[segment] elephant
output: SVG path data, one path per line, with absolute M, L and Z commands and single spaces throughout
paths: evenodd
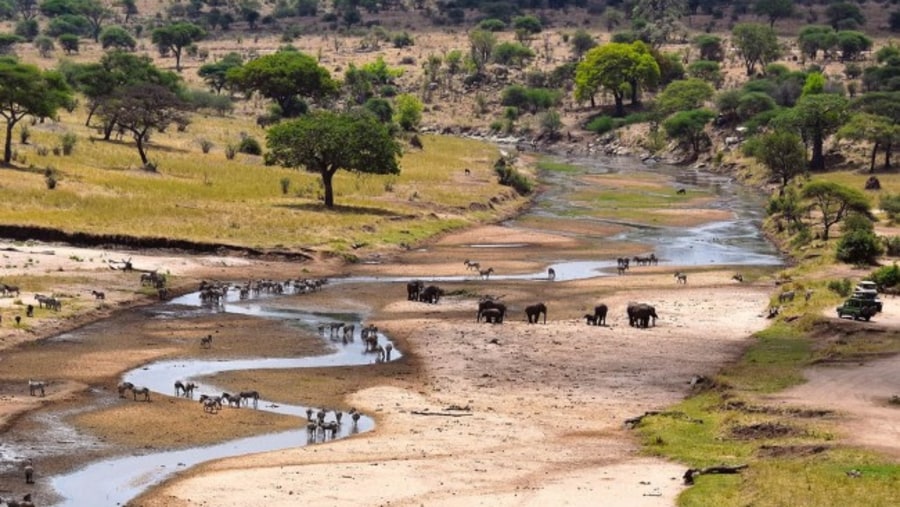
M 408 282 L 407 287 L 408 301 L 418 301 L 421 293 L 424 288 L 424 283 L 418 279 L 414 281 Z
M 539 303 L 525 307 L 525 312 L 529 323 L 538 323 L 540 317 L 542 313 L 543 315 L 544 324 L 546 324 L 547 310 L 547 306 L 543 303 Z
M 653 318 L 653 326 L 658 317 L 653 306 L 643 303 L 638 303 L 630 302 L 627 307 L 627 312 L 629 319 L 629 324 L 633 327 L 647 328 L 650 324 L 650 319 Z
M 593 325 L 600 326 L 606 326 L 606 317 L 608 312 L 608 308 L 606 304 L 600 304 L 594 307 L 593 321 Z
M 431 285 L 422 290 L 419 296 L 419 301 L 433 304 L 437 304 L 440 298 L 445 292 L 437 286 Z
M 502 323 L 505 312 L 499 309 L 495 308 L 490 308 L 481 312 L 481 316 L 486 323 L 493 323 L 500 324 Z
M 498 310 L 500 313 L 499 321 L 498 323 L 502 322 L 504 316 L 507 310 L 506 306 L 502 303 L 490 300 L 488 300 L 479 302 L 477 315 L 476 316 L 476 322 L 480 322 L 483 317 L 484 317 L 487 310 Z

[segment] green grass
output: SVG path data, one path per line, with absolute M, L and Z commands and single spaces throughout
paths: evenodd
M 158 165 L 158 173 L 141 171 L 137 151 L 128 137 L 119 142 L 103 142 L 83 125 L 83 113 L 63 114 L 59 125 L 29 125 L 32 135 L 29 145 L 13 144 L 18 156 L 13 168 L 0 169 L 0 197 L 6 205 L 0 210 L 0 223 L 58 228 L 64 231 L 180 239 L 261 248 L 313 247 L 342 250 L 355 243 L 382 244 L 412 243 L 467 224 L 492 219 L 523 203 L 520 199 L 491 209 L 486 206 L 491 198 L 509 192 L 498 184 L 490 168 L 498 155 L 495 146 L 451 137 L 421 136 L 426 149 L 409 151 L 402 157 L 400 175 L 382 176 L 339 171 L 334 180 L 336 208 L 329 210 L 322 205 L 320 176 L 299 170 L 264 166 L 261 157 L 239 154 L 231 161 L 225 155 L 224 146 L 238 142 L 243 132 L 264 142 L 266 133 L 245 119 L 196 116 L 186 132 L 179 133 L 173 128 L 153 135 L 148 157 Z M 72 132 L 78 137 L 72 156 L 53 155 L 62 132 Z M 52 167 L 59 181 L 55 190 L 46 188 L 44 169 Z M 197 139 L 208 139 L 215 145 L 208 155 L 201 152 Z M 462 177 L 463 168 L 471 168 L 472 178 Z M 290 181 L 284 193 L 282 180 Z
M 583 169 L 576 165 L 553 161 L 545 159 L 542 159 L 537 162 L 537 169 L 547 171 L 565 173 L 574 173 L 583 171 Z

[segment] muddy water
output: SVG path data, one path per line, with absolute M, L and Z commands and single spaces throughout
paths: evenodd
M 577 172 L 550 172 L 545 175 L 548 190 L 542 193 L 529 213 L 561 219 L 572 216 L 574 205 L 568 195 L 583 188 L 582 178 L 594 174 L 641 172 L 654 174 L 671 181 L 674 186 L 705 190 L 716 197 L 712 206 L 731 211 L 733 219 L 692 227 L 650 227 L 638 224 L 615 223 L 625 231 L 607 240 L 646 245 L 648 251 L 654 251 L 661 262 L 679 266 L 702 265 L 777 265 L 782 263 L 776 251 L 759 232 L 762 204 L 760 198 L 726 177 L 708 175 L 698 171 L 644 164 L 630 159 L 582 159 L 566 161 L 580 166 Z M 146 489 L 179 471 L 211 459 L 306 445 L 309 437 L 304 426 L 295 431 L 243 439 L 209 447 L 125 457 L 99 462 L 67 475 L 53 478 L 53 488 L 66 499 L 56 505 L 64 506 L 109 505 L 123 504 Z M 359 338 L 352 343 L 335 345 L 332 354 L 308 358 L 272 359 L 251 359 L 235 361 L 167 361 L 154 363 L 127 373 L 124 379 L 162 393 L 170 393 L 172 378 L 197 379 L 222 371 L 241 369 L 291 368 L 372 363 L 375 357 L 363 352 Z M 159 314 L 174 318 L 187 307 L 199 312 L 221 311 L 236 312 L 270 318 L 289 319 L 311 328 L 336 320 L 361 320 L 360 316 L 350 319 L 347 315 L 319 314 L 269 305 L 266 300 L 238 301 L 230 298 L 222 308 L 202 308 L 195 293 L 158 308 Z M 556 279 L 562 281 L 615 274 L 615 261 L 607 258 L 594 261 L 559 259 L 550 265 L 556 272 Z M 268 400 L 259 400 L 259 408 L 305 417 L 306 407 L 276 405 Z M 350 277 L 336 282 L 373 283 L 406 282 L 406 278 L 382 277 Z M 487 249 L 513 249 L 528 246 L 522 244 L 479 243 L 470 245 L 474 256 Z M 373 428 L 372 419 L 362 418 L 357 425 L 343 423 L 339 437 Z M 500 279 L 525 280 L 546 279 L 546 270 L 536 273 L 491 276 Z M 477 278 L 477 275 L 437 277 L 436 281 L 462 281 Z M 198 392 L 222 392 L 214 386 L 201 385 Z M 580 215 L 577 220 L 595 220 L 601 224 L 609 221 Z M 518 219 L 505 224 L 510 227 L 521 227 Z M 104 488 L 84 488 L 90 484 L 104 484 Z M 387 337 L 379 336 L 379 343 L 387 343 Z M 401 356 L 395 348 L 392 360 Z
M 729 176 L 716 175 L 696 169 L 679 167 L 625 158 L 575 158 L 557 161 L 575 166 L 578 170 L 571 172 L 545 171 L 542 175 L 547 189 L 539 197 L 532 213 L 557 219 L 566 219 L 577 209 L 569 197 L 572 193 L 583 189 L 585 176 L 611 174 L 625 175 L 632 174 L 639 178 L 658 177 L 658 181 L 670 181 L 673 187 L 706 192 L 714 197 L 713 203 L 704 205 L 711 209 L 729 211 L 733 218 L 693 227 L 650 226 L 579 215 L 577 221 L 624 227 L 624 232 L 605 239 L 614 242 L 645 244 L 648 251 L 653 251 L 662 263 L 678 266 L 737 265 L 779 265 L 784 262 L 776 249 L 761 233 L 761 226 L 764 215 L 764 199 L 752 190 L 741 185 Z M 616 263 L 607 261 L 593 265 L 584 263 L 569 265 L 563 262 L 554 266 L 558 281 L 583 276 L 583 270 L 593 271 L 593 276 L 612 274 Z M 519 220 L 513 220 L 507 225 L 517 228 Z M 470 245 L 474 248 L 483 248 L 487 245 Z
M 215 459 L 302 446 L 340 438 L 374 429 L 374 421 L 365 415 L 354 421 L 345 413 L 337 432 L 325 434 L 320 431 L 311 434 L 299 422 L 297 430 L 240 439 L 210 446 L 174 451 L 158 452 L 103 460 L 68 474 L 51 478 L 52 487 L 64 499 L 54 505 L 62 507 L 121 505 L 181 470 Z M 149 388 L 156 393 L 171 393 L 173 379 L 191 380 L 198 384 L 196 393 L 222 393 L 221 389 L 200 379 L 226 371 L 264 369 L 319 367 L 369 364 L 376 361 L 376 356 L 367 352 L 359 335 L 362 318 L 352 314 L 324 314 L 274 307 L 268 303 L 275 299 L 265 296 L 252 300 L 240 301 L 234 293 L 220 306 L 201 306 L 198 293 L 193 293 L 176 299 L 158 308 L 157 315 L 167 318 L 198 312 L 210 313 L 227 312 L 293 321 L 298 325 L 317 329 L 319 325 L 336 321 L 355 322 L 354 340 L 346 342 L 326 339 L 333 347 L 329 354 L 308 357 L 225 360 L 176 360 L 155 362 L 126 373 L 122 379 Z M 260 410 L 306 418 L 307 406 L 277 404 L 261 398 L 257 405 Z M 393 344 L 384 334 L 378 333 L 378 342 L 383 345 Z M 394 347 L 390 360 L 399 359 L 403 354 Z M 336 421 L 335 414 L 328 412 L 325 421 Z M 84 487 L 90 484 L 103 484 L 102 488 Z

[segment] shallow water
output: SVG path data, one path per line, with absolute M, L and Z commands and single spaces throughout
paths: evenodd
M 346 413 L 335 435 L 309 434 L 305 425 L 307 406 L 272 403 L 263 397 L 258 400 L 258 410 L 302 417 L 304 422 L 299 421 L 297 430 L 245 438 L 210 446 L 174 451 L 164 451 L 102 460 L 68 474 L 51 478 L 52 486 L 63 499 L 55 505 L 62 507 L 102 506 L 123 504 L 177 472 L 210 460 L 319 443 L 374 429 L 374 420 L 364 415 L 354 422 Z M 275 297 L 243 301 L 231 299 L 221 306 L 201 306 L 198 293 L 192 293 L 160 306 L 158 315 L 184 314 L 184 308 L 196 312 L 227 312 L 290 320 L 314 328 L 323 323 L 339 321 L 356 323 L 355 339 L 347 343 L 326 338 L 332 349 L 328 354 L 308 357 L 223 360 L 171 360 L 154 362 L 126 373 L 122 379 L 139 386 L 145 386 L 155 393 L 172 394 L 174 379 L 190 380 L 198 384 L 194 394 L 221 394 L 223 389 L 197 379 L 226 371 L 313 367 L 368 364 L 376 362 L 374 354 L 365 352 L 359 333 L 362 318 L 354 314 L 314 313 L 295 309 L 275 308 L 264 304 Z M 384 334 L 378 333 L 380 345 L 392 343 Z M 403 354 L 394 347 L 390 360 L 398 360 Z M 335 421 L 334 413 L 329 411 L 325 421 Z M 65 340 L 78 338 L 64 334 L 56 339 Z M 103 484 L 98 489 L 84 485 Z M 88 328 L 78 332 L 89 332 Z
M 734 219 L 693 227 L 650 227 L 625 223 L 625 232 L 605 240 L 644 244 L 660 258 L 660 264 L 685 265 L 780 265 L 782 261 L 774 247 L 765 240 L 759 230 L 762 217 L 762 199 L 726 177 L 715 176 L 696 171 L 657 165 L 647 166 L 632 159 L 618 158 L 585 158 L 566 162 L 580 164 L 581 170 L 574 172 L 547 172 L 548 190 L 538 197 L 536 205 L 527 213 L 565 219 L 574 207 L 567 194 L 582 189 L 578 179 L 589 174 L 648 172 L 672 179 L 675 185 L 706 189 L 717 198 L 712 206 L 733 211 Z M 52 478 L 52 485 L 65 500 L 55 505 L 70 507 L 120 505 L 176 472 L 212 459 L 307 445 L 308 435 L 305 426 L 293 431 L 242 439 L 218 445 L 178 451 L 143 454 L 101 461 L 67 475 Z M 190 380 L 230 370 L 367 364 L 374 362 L 374 356 L 363 352 L 361 339 L 347 344 L 331 341 L 332 352 L 320 356 L 300 358 L 247 359 L 223 361 L 172 360 L 153 363 L 127 373 L 123 379 L 161 393 L 171 394 L 173 379 Z M 206 312 L 230 312 L 289 320 L 311 329 L 333 321 L 354 321 L 358 330 L 363 317 L 352 314 L 310 312 L 295 308 L 276 307 L 269 298 L 241 301 L 232 293 L 223 306 L 202 306 L 198 294 L 190 294 L 155 308 L 159 318 L 176 318 L 187 313 Z M 555 270 L 557 282 L 616 274 L 616 259 L 599 259 L 592 261 L 559 259 L 548 266 Z M 354 276 L 332 280 L 333 284 L 352 283 L 406 283 L 409 277 Z M 306 407 L 279 405 L 261 398 L 258 409 L 306 417 Z M 338 437 L 374 428 L 373 420 L 363 417 L 355 427 L 345 419 Z M 547 279 L 546 270 L 540 272 L 512 275 L 492 275 L 491 279 L 534 281 Z M 477 243 L 469 245 L 473 257 L 489 248 L 522 248 L 527 244 Z M 433 277 L 429 280 L 451 282 L 481 279 L 476 273 L 462 276 Z M 221 393 L 215 386 L 201 384 L 196 393 Z M 59 340 L 75 340 L 83 330 L 59 336 Z M 509 227 L 520 227 L 518 219 L 504 224 Z M 388 337 L 379 334 L 379 343 L 389 343 Z M 400 351 L 394 349 L 392 360 L 401 357 Z M 580 216 L 578 220 L 604 220 Z

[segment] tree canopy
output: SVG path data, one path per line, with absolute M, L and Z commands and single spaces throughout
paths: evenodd
M 775 131 L 762 136 L 759 149 L 755 155 L 758 160 L 768 169 L 771 175 L 780 181 L 780 194 L 783 195 L 786 187 L 793 178 L 805 171 L 806 167 L 806 151 L 799 136 L 793 132 Z
M 634 99 L 640 86 L 655 86 L 660 76 L 660 67 L 644 43 L 638 41 L 630 44 L 620 43 L 609 43 L 593 48 L 586 54 L 584 59 L 576 68 L 575 82 L 576 86 L 575 95 L 578 100 L 590 99 L 593 107 L 595 95 L 603 88 L 609 91 L 614 97 L 617 116 L 624 116 L 624 98 L 630 91 Z
M 320 99 L 336 95 L 339 84 L 332 79 L 328 70 L 318 64 L 317 59 L 301 52 L 283 50 L 270 55 L 263 56 L 248 62 L 241 67 L 234 68 L 228 71 L 227 76 L 238 88 L 247 92 L 258 92 L 263 96 L 275 101 L 285 117 L 292 117 L 305 111 L 302 98 Z
M 176 71 L 180 72 L 181 68 L 181 57 L 184 48 L 197 41 L 203 39 L 206 35 L 206 31 L 201 27 L 189 22 L 178 22 L 155 29 L 152 33 L 152 42 L 157 45 L 161 53 L 171 51 L 176 60 Z
M 270 128 L 267 134 L 268 151 L 265 156 L 266 164 L 304 169 L 321 175 L 324 191 L 324 205 L 329 208 L 334 207 L 333 176 L 340 169 L 362 173 L 381 174 L 397 174 L 401 171 L 397 162 L 402 150 L 387 127 L 369 112 L 355 110 L 347 113 L 339 113 L 328 111 L 317 111 L 290 121 L 283 122 Z
M 823 240 L 828 240 L 830 228 L 835 224 L 840 222 L 849 213 L 854 212 L 870 216 L 870 204 L 867 198 L 860 191 L 832 181 L 820 180 L 813 180 L 805 185 L 802 191 L 802 197 L 812 201 L 811 207 L 819 210 L 823 229 Z
M 812 147 L 812 154 L 810 160 L 810 170 L 820 171 L 825 169 L 825 164 L 823 148 L 824 140 L 838 129 L 846 120 L 848 102 L 840 95 L 825 93 L 802 96 L 793 108 L 785 111 L 779 119 L 779 125 L 796 128 L 806 144 Z
M 745 65 L 747 76 L 753 75 L 756 64 L 764 65 L 773 61 L 779 56 L 780 51 L 776 34 L 772 28 L 756 23 L 740 23 L 733 28 L 732 33 L 733 43 Z
M 0 116 L 6 120 L 6 134 L 3 159 L 5 165 L 9 165 L 12 158 L 11 140 L 13 127 L 23 118 L 29 115 L 36 118 L 42 118 L 54 116 L 59 108 L 72 105 L 72 92 L 61 73 L 49 70 L 44 72 L 34 65 L 20 63 L 12 57 L 0 58 Z

